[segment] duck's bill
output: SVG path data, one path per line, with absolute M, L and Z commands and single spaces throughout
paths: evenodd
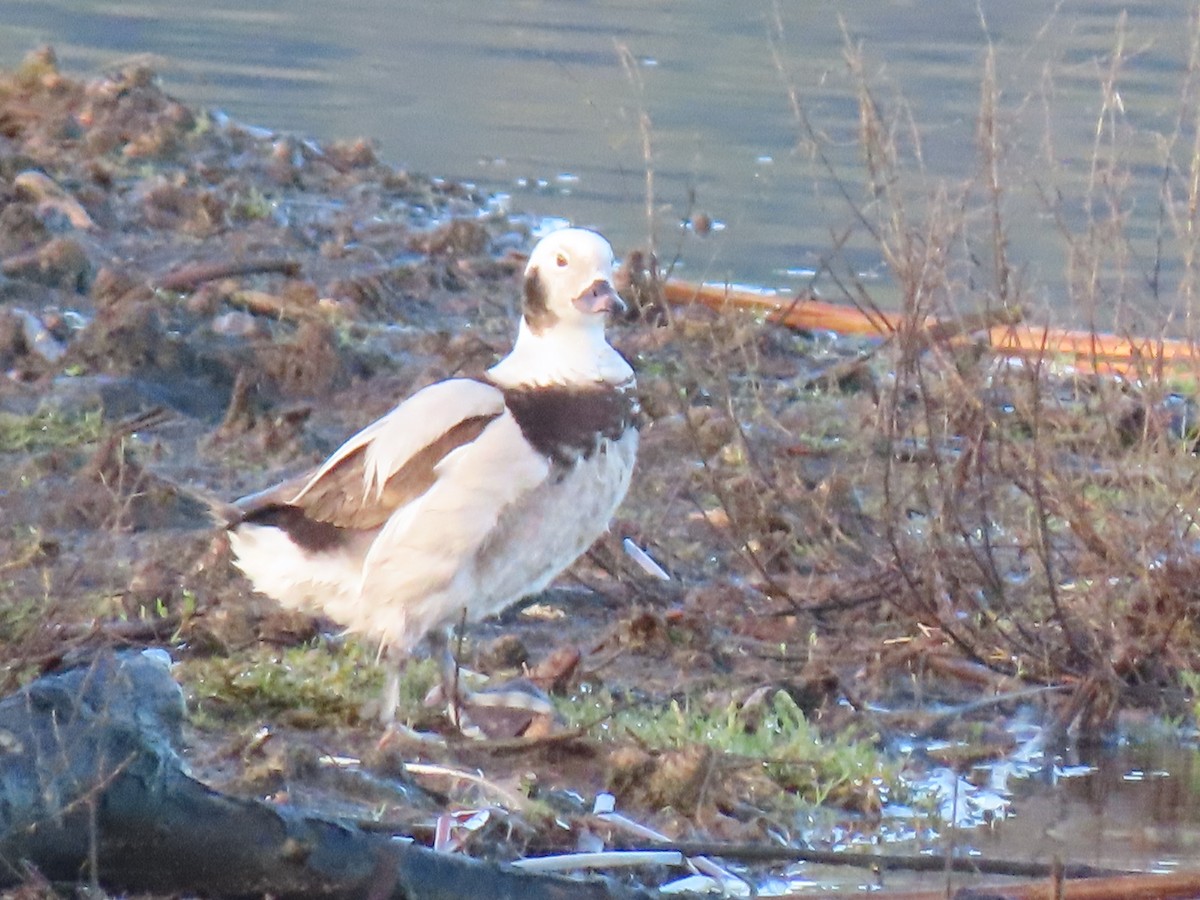
M 609 312 L 624 312 L 627 308 L 626 304 L 620 297 L 611 283 L 604 280 L 598 280 L 573 301 L 576 308 L 585 313 L 595 314 Z

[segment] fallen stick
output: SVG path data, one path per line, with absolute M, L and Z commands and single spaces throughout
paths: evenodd
M 1200 871 L 1160 874 L 1135 874 L 1065 882 L 1061 884 L 1061 892 L 1055 892 L 1059 885 L 1046 882 L 1025 883 L 987 889 L 980 886 L 962 891 L 958 896 L 963 900 L 1002 897 L 1014 900 L 1040 900 L 1057 896 L 1069 900 L 1167 900 L 1171 898 L 1194 898 L 1200 895 Z
M 1200 871 L 1163 874 L 1129 872 L 1074 864 L 1059 866 L 1052 863 L 967 857 L 946 858 L 942 856 L 886 854 L 827 851 L 756 844 L 739 845 L 716 842 L 652 842 L 652 849 L 676 850 L 687 856 L 702 854 L 747 862 L 798 861 L 828 865 L 843 865 L 894 870 L 942 872 L 948 868 L 960 874 L 1002 875 L 1045 880 L 962 888 L 952 896 L 959 900 L 974 898 L 1004 898 L 1008 900 L 1039 900 L 1056 896 L 1051 880 L 1062 875 L 1061 896 L 1069 900 L 1123 900 L 1127 898 L 1157 899 L 1200 896 Z M 946 892 L 942 890 L 874 894 L 881 899 L 944 900 Z
M 833 851 L 759 843 L 742 844 L 699 841 L 649 841 L 640 849 L 675 850 L 686 856 L 709 856 L 744 862 L 802 862 L 874 869 L 922 872 L 941 872 L 947 870 L 967 874 L 1004 875 L 1025 878 L 1050 878 L 1056 871 L 1054 864 L 1020 860 L 992 859 L 981 857 L 953 857 L 948 860 L 943 856 L 920 854 L 891 854 Z M 1072 880 L 1132 876 L 1141 877 L 1141 873 L 1092 866 L 1084 864 L 1068 864 L 1061 868 L 1064 878 Z
M 299 274 L 301 267 L 299 262 L 288 259 L 261 259 L 259 260 L 237 261 L 226 260 L 206 263 L 189 263 L 154 280 L 152 286 L 159 289 L 176 292 L 185 292 L 193 290 L 202 283 L 220 278 L 242 276 L 251 274 L 276 273 L 294 277 Z
M 701 842 L 654 842 L 651 847 L 660 850 L 676 850 L 685 855 L 703 854 L 748 862 L 792 861 L 896 870 L 942 872 L 948 868 L 961 874 L 1004 875 L 1041 880 L 999 885 L 978 885 L 961 888 L 952 895 L 957 900 L 983 899 L 1038 900 L 1060 896 L 1069 900 L 1152 900 L 1200 896 L 1200 871 L 1163 874 L 1129 872 L 1074 864 L 1060 866 L 1050 863 L 958 857 L 947 860 L 941 856 L 885 854 L 826 851 L 755 844 L 741 845 Z M 944 889 L 929 891 L 881 892 L 873 895 L 881 900 L 943 900 L 947 895 Z M 1063 880 L 1059 886 L 1052 882 L 1060 876 Z M 1061 894 L 1054 893 L 1061 886 Z
M 282 319 L 289 318 L 293 320 L 320 319 L 326 316 L 330 310 L 319 303 L 308 304 L 263 291 L 251 290 L 235 290 L 226 299 L 232 306 L 241 307 L 254 314 Z
M 11 182 L 17 193 L 37 202 L 38 211 L 56 211 L 62 214 L 74 228 L 85 230 L 96 230 L 96 224 L 82 204 L 51 178 L 38 170 L 27 170 L 16 175 Z
M 1000 884 L 980 884 L 959 888 L 951 894 L 944 888 L 933 890 L 878 891 L 867 895 L 876 900 L 947 900 L 948 896 L 956 900 L 1101 900 L 1181 900 L 1200 896 L 1200 871 L 1164 874 L 1142 874 L 1059 882 L 1051 879 Z M 864 897 L 862 891 L 822 894 L 823 900 L 847 900 Z M 804 900 L 813 896 L 810 892 L 776 895 L 776 900 Z
M 1140 366 L 1149 368 L 1159 364 L 1180 366 L 1200 364 L 1200 349 L 1188 341 L 1173 339 L 1138 339 L 1086 331 L 1057 329 L 1019 324 L 1013 311 L 997 311 L 998 322 L 968 317 L 960 324 L 929 319 L 923 325 L 932 343 L 947 337 L 957 341 L 975 332 L 986 330 L 990 344 L 1001 355 L 1025 358 L 1067 356 L 1078 366 L 1094 371 L 1128 373 Z M 903 319 L 897 314 L 861 310 L 850 306 L 809 299 L 799 299 L 711 284 L 696 284 L 672 279 L 663 283 L 664 297 L 673 304 L 699 303 L 717 310 L 730 307 L 764 314 L 768 320 L 799 330 L 824 330 L 847 334 L 889 337 L 900 329 Z

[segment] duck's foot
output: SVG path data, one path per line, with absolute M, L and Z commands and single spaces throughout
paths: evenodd
M 400 745 L 446 746 L 446 737 L 435 732 L 424 732 L 399 723 L 393 722 L 388 724 L 376 743 L 375 748 L 377 753 L 385 750 L 397 741 Z
M 463 736 L 475 739 L 508 739 L 525 735 L 532 729 L 536 734 L 552 729 L 555 717 L 554 708 L 546 694 L 526 679 L 521 678 L 473 691 L 465 682 L 475 674 L 462 669 L 451 648 L 449 631 L 431 633 L 431 641 L 440 663 L 441 683 L 431 691 L 424 701 L 427 706 L 445 705 L 450 722 Z
M 537 733 L 545 733 L 553 728 L 556 718 L 554 707 L 547 695 L 526 679 L 521 678 L 478 690 L 466 688 L 459 677 L 457 685 L 446 681 L 434 687 L 425 698 L 425 705 L 434 707 L 445 703 L 448 719 L 465 737 L 476 739 L 507 739 Z

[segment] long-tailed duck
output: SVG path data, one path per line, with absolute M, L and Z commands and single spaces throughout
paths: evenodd
M 523 312 L 513 350 L 480 379 L 454 378 L 424 387 L 381 418 L 350 438 L 316 471 L 236 501 L 226 523 L 237 565 L 260 591 L 292 609 L 324 614 L 347 629 L 378 641 L 391 657 L 402 658 L 429 632 L 496 614 L 517 600 L 542 590 L 605 531 L 630 482 L 638 443 L 635 380 L 630 364 L 605 340 L 605 315 L 623 305 L 613 285 L 613 252 L 607 240 L 592 231 L 572 228 L 551 233 L 536 244 L 523 275 Z M 398 667 L 393 665 L 381 714 L 390 723 L 398 697 Z

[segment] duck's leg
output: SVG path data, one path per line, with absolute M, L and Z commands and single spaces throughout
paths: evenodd
M 463 730 L 462 708 L 471 693 L 460 681 L 460 668 L 458 660 L 451 647 L 453 626 L 431 630 L 428 637 L 432 656 L 438 664 L 441 683 L 441 695 L 447 706 L 447 714 L 452 725 L 459 731 Z
M 394 725 L 400 698 L 400 686 L 401 672 L 407 657 L 389 646 L 383 653 L 385 669 L 385 686 L 380 702 L 379 716 L 383 725 L 389 729 Z

